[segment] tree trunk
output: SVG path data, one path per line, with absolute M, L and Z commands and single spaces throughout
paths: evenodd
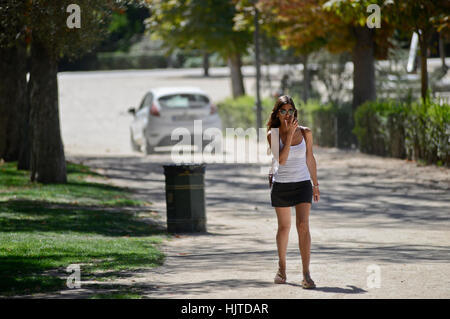
M 5 159 L 6 155 L 8 151 L 9 139 L 9 126 L 11 114 L 12 107 L 10 105 L 12 101 L 11 92 L 9 89 L 9 83 L 3 80 L 4 81 L 0 81 L 0 159 Z M 5 78 L 10 78 L 11 69 L 11 65 L 10 61 L 13 54 L 13 50 L 9 48 L 2 48 L 0 51 L 0 74 Z
M 354 32 L 356 39 L 356 44 L 353 50 L 353 100 L 352 107 L 354 112 L 358 106 L 369 100 L 375 100 L 376 98 L 375 76 L 374 37 L 373 30 L 366 27 L 355 27 Z
M 442 68 L 445 70 L 449 69 L 448 68 L 445 61 L 445 41 L 441 31 L 439 34 L 439 53 L 441 60 Z
M 67 183 L 65 156 L 61 137 L 58 106 L 57 63 L 56 58 L 50 54 L 44 46 L 40 44 L 38 40 L 34 39 L 32 43 L 31 58 L 31 69 L 30 80 L 31 84 L 30 101 L 31 143 L 31 181 L 35 181 L 43 183 Z
M 209 76 L 209 53 L 205 52 L 203 54 L 203 62 L 204 76 L 207 77 Z
M 21 102 L 19 110 L 18 108 L 19 116 L 20 142 L 18 163 L 17 164 L 17 169 L 22 170 L 30 170 L 30 166 L 31 148 L 29 134 L 30 136 L 30 84 L 31 83 L 27 82 L 26 75 L 28 71 L 28 62 L 27 64 L 28 56 L 25 47 L 23 49 L 23 59 L 24 63 L 20 65 L 24 68 L 19 72 L 23 72 L 25 74 L 24 79 L 21 83 L 20 88 L 21 92 Z
M 23 99 L 23 82 L 26 82 L 26 74 L 22 72 L 22 67 L 25 62 L 17 46 L 9 48 L 2 48 L 0 51 L 0 73 L 5 80 L 0 82 L 0 157 L 9 162 L 18 160 L 19 154 L 20 139 L 19 120 L 19 112 Z
M 427 30 L 421 30 L 421 32 L 419 32 L 419 38 L 421 65 L 421 96 L 423 101 L 427 100 L 428 82 L 428 72 L 427 63 L 428 49 L 428 45 L 430 37 L 431 32 L 430 34 Z
M 232 54 L 228 59 L 228 64 L 230 69 L 231 81 L 233 98 L 236 98 L 240 96 L 245 95 L 245 90 L 243 80 L 243 76 L 241 70 L 241 59 L 239 54 Z
M 302 98 L 305 104 L 308 100 L 310 95 L 310 79 L 308 65 L 308 55 L 306 54 L 302 56 L 303 66 L 303 83 Z

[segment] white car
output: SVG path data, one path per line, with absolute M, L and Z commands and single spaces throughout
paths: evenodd
M 133 150 L 140 151 L 143 146 L 147 155 L 154 152 L 155 147 L 160 146 L 173 145 L 179 142 L 179 140 L 171 140 L 172 131 L 180 127 L 188 129 L 191 134 L 192 140 L 194 142 L 194 120 L 202 120 L 202 131 L 213 127 L 222 130 L 222 123 L 217 111 L 217 107 L 212 103 L 210 98 L 205 92 L 198 88 L 190 87 L 166 87 L 162 88 L 155 88 L 146 93 L 138 109 L 131 108 L 127 111 L 135 116 L 130 126 L 131 144 Z

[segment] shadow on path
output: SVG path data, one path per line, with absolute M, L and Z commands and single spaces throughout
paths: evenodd
M 350 288 L 330 287 L 317 287 L 313 289 L 310 290 L 313 291 L 318 291 L 327 293 L 331 293 L 340 294 L 338 293 L 345 294 L 360 294 L 367 293 L 367 291 L 365 290 L 352 285 L 345 286 Z M 302 288 L 302 286 L 303 285 L 286 282 L 286 285 Z
M 382 227 L 397 227 L 400 223 L 404 226 L 438 226 L 450 221 L 450 199 L 448 195 L 449 184 L 408 181 L 399 179 L 406 172 L 369 167 L 363 168 L 359 167 L 337 170 L 330 164 L 321 166 L 318 172 L 318 177 L 322 182 L 320 203 L 313 203 L 312 209 L 322 216 L 339 214 L 342 219 L 349 217 L 355 220 L 363 221 L 369 217 L 385 217 Z M 206 165 L 205 185 L 206 201 L 208 213 L 228 207 L 227 214 L 241 216 L 248 213 L 249 208 L 259 207 L 272 214 L 270 203 L 270 190 L 267 186 L 267 176 L 261 173 L 261 164 L 244 164 L 212 163 Z M 149 156 L 74 157 L 72 158 L 94 168 L 106 170 L 105 175 L 109 178 L 121 180 L 139 197 L 154 202 L 165 203 L 164 176 L 162 165 L 170 163 L 170 155 L 163 153 Z
M 208 223 L 209 232 L 202 234 L 185 234 L 186 240 L 181 240 L 179 245 L 174 242 L 169 248 L 166 266 L 149 272 L 148 278 L 152 278 L 152 284 L 132 284 L 148 297 L 216 294 L 217 290 L 273 287 L 273 282 L 243 278 L 246 274 L 260 271 L 276 263 L 277 255 L 274 237 L 263 234 L 272 228 L 265 221 L 274 222 L 274 212 L 270 204 L 270 190 L 267 185 L 267 177 L 261 170 L 262 164 L 215 164 L 206 165 L 205 187 L 207 214 L 212 217 Z M 444 229 L 450 220 L 450 201 L 447 183 L 430 183 L 425 179 L 404 178 L 407 171 L 378 164 L 374 166 L 342 167 L 342 162 L 358 156 L 337 151 L 334 155 L 324 154 L 324 163 L 318 171 L 318 178 L 321 182 L 321 198 L 319 203 L 312 203 L 316 222 L 333 229 L 346 228 L 365 228 L 375 231 L 379 228 L 385 230 L 390 228 L 398 231 L 416 229 Z M 420 241 L 408 243 L 377 237 L 359 241 L 350 236 L 348 240 L 313 242 L 311 252 L 314 262 L 354 263 L 381 262 L 392 264 L 430 262 L 436 264 L 448 263 L 449 248 L 439 242 L 425 243 Z M 100 157 L 79 157 L 73 159 L 91 167 L 105 170 L 103 174 L 124 183 L 140 198 L 157 204 L 161 214 L 165 214 L 165 182 L 162 165 L 170 162 L 170 154 L 165 153 L 150 156 Z M 328 294 L 366 294 L 366 290 L 353 285 L 343 287 L 327 286 L 318 287 L 314 290 Z M 224 274 L 231 273 L 238 268 L 244 274 L 238 279 L 211 278 L 210 273 Z M 289 249 L 287 258 L 291 260 L 299 257 L 298 249 Z M 255 232 L 243 225 L 255 225 Z M 297 284 L 288 284 L 295 287 L 302 287 Z

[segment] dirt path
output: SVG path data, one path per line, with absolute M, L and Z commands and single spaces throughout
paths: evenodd
M 321 201 L 313 204 L 310 220 L 312 241 L 311 274 L 318 288 L 308 292 L 300 287 L 301 264 L 294 218 L 292 222 L 288 252 L 288 285 L 273 285 L 272 280 L 277 266 L 277 254 L 275 242 L 276 218 L 269 201 L 269 190 L 259 164 L 208 164 L 206 175 L 207 233 L 177 236 L 162 247 L 168 258 L 163 266 L 109 283 L 115 287 L 128 287 L 149 298 L 393 298 L 449 298 L 450 248 L 450 221 L 449 170 L 433 166 L 421 167 L 411 162 L 325 148 L 315 147 L 321 190 Z M 107 175 L 115 185 L 131 187 L 138 197 L 151 201 L 160 218 L 159 222 L 165 224 L 165 203 L 163 165 L 169 161 L 169 154 L 137 156 L 112 156 L 108 157 L 68 156 L 70 160 L 81 162 L 98 169 Z M 85 297 L 94 291 L 86 289 L 64 291 L 53 295 L 61 297 Z

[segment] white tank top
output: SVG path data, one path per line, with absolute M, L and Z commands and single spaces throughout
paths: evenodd
M 273 176 L 273 180 L 280 183 L 297 182 L 308 180 L 310 180 L 310 176 L 308 168 L 306 162 L 306 143 L 303 135 L 302 143 L 293 146 L 291 145 L 286 163 L 282 165 L 277 162 L 278 166 L 275 170 Z M 281 148 L 284 147 L 280 137 L 280 144 Z

